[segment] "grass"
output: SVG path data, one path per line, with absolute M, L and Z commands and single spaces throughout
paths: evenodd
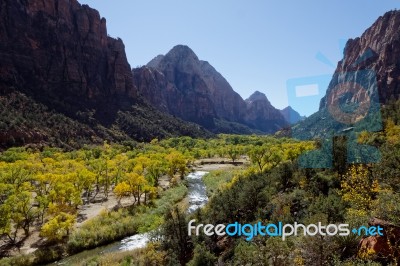
M 229 171 L 225 170 L 215 170 L 207 174 L 203 177 L 203 181 L 206 186 L 207 190 L 207 195 L 208 197 L 212 197 L 218 190 L 223 188 L 227 183 L 229 183 L 238 172 L 238 170 L 233 170 Z
M 81 250 L 97 247 L 123 238 L 127 236 L 150 231 L 159 227 L 163 222 L 163 215 L 171 206 L 180 201 L 187 195 L 187 187 L 182 184 L 163 192 L 159 199 L 155 200 L 153 207 L 143 206 L 136 206 L 133 210 L 123 209 L 116 211 L 104 211 L 99 216 L 87 221 L 79 228 L 72 233 L 68 242 L 68 247 L 70 251 L 74 253 Z
M 59 246 L 53 249 L 43 250 L 37 250 L 32 254 L 0 259 L 0 266 L 15 266 L 42 265 L 60 259 L 62 254 L 68 249 L 68 253 L 72 255 L 84 250 L 101 246 L 134 234 L 147 232 L 158 228 L 163 222 L 164 213 L 168 210 L 175 204 L 181 201 L 187 194 L 187 188 L 184 184 L 180 184 L 161 193 L 160 198 L 156 199 L 152 206 L 139 206 L 132 209 L 134 210 L 122 209 L 115 211 L 104 211 L 98 216 L 85 222 L 81 227 L 72 232 L 67 242 L 67 246 L 61 247 Z M 104 259 L 99 258 L 103 264 L 96 264 L 96 258 L 90 258 L 94 261 L 86 261 L 86 263 L 81 265 L 108 265 L 106 260 L 112 260 L 111 255 Z M 119 263 L 124 263 L 125 258 L 123 253 L 116 258 L 116 264 L 109 264 L 112 265 L 119 265 Z M 126 252 L 127 260 L 130 257 Z
M 70 266 L 83 266 L 96 265 L 102 266 L 133 265 L 137 266 L 142 265 L 165 265 L 165 259 L 167 255 L 164 251 L 160 251 L 157 243 L 149 243 L 145 248 L 128 251 L 110 253 L 99 256 L 95 256 L 89 257 L 79 262 L 71 263 Z
M 120 238 L 139 233 L 148 232 L 159 228 L 164 221 L 163 219 L 165 212 L 169 210 L 173 205 L 181 201 L 187 194 L 187 187 L 181 184 L 163 192 L 158 200 L 156 199 L 152 207 L 141 206 L 135 208 L 136 215 L 129 215 L 129 210 L 121 210 L 117 212 L 104 213 L 99 216 L 88 221 L 70 237 L 70 244 L 75 240 L 74 247 L 80 249 L 87 248 L 88 243 L 95 240 L 98 241 L 108 239 L 107 244 L 116 240 L 117 234 L 112 235 L 110 232 L 117 231 L 115 232 L 124 231 L 118 227 L 124 228 L 118 219 L 122 219 L 130 217 L 127 221 L 130 225 L 132 231 L 117 238 Z M 149 243 L 145 248 L 131 251 L 121 252 L 114 252 L 107 254 L 93 256 L 89 256 L 82 260 L 70 265 L 133 265 L 160 265 L 166 254 L 156 249 L 153 243 Z

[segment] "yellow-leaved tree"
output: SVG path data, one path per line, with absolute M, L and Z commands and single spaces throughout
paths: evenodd
M 342 177 L 341 186 L 342 198 L 345 202 L 349 203 L 350 207 L 347 211 L 348 218 L 358 221 L 367 219 L 370 213 L 373 204 L 380 189 L 378 181 L 372 177 L 371 173 L 366 165 L 359 164 L 350 166 L 346 173 Z
M 168 173 L 171 179 L 172 178 L 173 178 L 176 173 L 180 173 L 182 179 L 187 172 L 187 166 L 188 160 L 181 152 L 175 151 L 171 151 L 166 157 L 168 168 Z
M 75 222 L 76 216 L 64 212 L 60 212 L 60 213 L 51 219 L 46 223 L 42 226 L 40 233 L 41 236 L 46 238 L 51 242 L 57 242 L 61 240 L 65 237 L 68 236 Z
M 118 205 L 122 204 L 121 203 L 122 198 L 127 197 L 129 197 L 131 194 L 130 186 L 124 181 L 115 186 L 114 190 L 115 196 L 116 196 L 118 201 Z

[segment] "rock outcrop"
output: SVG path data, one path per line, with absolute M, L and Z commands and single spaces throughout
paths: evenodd
M 300 123 L 300 125 L 293 128 L 293 136 L 304 139 L 309 139 L 322 136 L 331 137 L 333 132 L 337 135 L 353 135 L 364 130 L 375 132 L 382 129 L 382 118 L 386 114 L 381 112 L 382 106 L 389 104 L 400 98 L 400 11 L 389 11 L 375 21 L 360 37 L 348 40 L 344 50 L 343 59 L 337 63 L 337 67 L 328 86 L 326 94 L 321 100 L 319 110 Z
M 370 78 L 372 82 L 363 83 L 364 90 L 357 94 L 352 93 L 344 97 L 351 102 L 355 102 L 362 97 L 367 91 L 371 96 L 378 92 L 380 103 L 386 103 L 392 99 L 399 99 L 400 93 L 400 11 L 390 11 L 377 19 L 375 23 L 364 32 L 361 37 L 349 40 L 345 46 L 343 59 L 338 64 L 335 73 L 327 91 L 328 96 L 336 85 L 342 81 L 345 73 L 357 73 L 353 75 L 364 75 L 366 79 Z M 329 104 L 326 96 L 321 100 L 320 109 L 326 108 Z M 376 86 L 372 81 L 376 79 Z
M 363 259 L 368 259 L 378 261 L 384 264 L 387 264 L 391 262 L 399 262 L 400 258 L 400 226 L 395 225 L 383 220 L 376 218 L 372 218 L 369 222 L 369 226 L 374 226 L 378 229 L 378 226 L 383 229 L 383 235 L 368 236 L 363 238 L 360 242 L 358 248 L 358 256 Z
M 282 127 L 284 119 L 268 101 L 263 106 L 248 104 L 233 89 L 223 76 L 218 72 L 206 61 L 199 60 L 197 56 L 189 47 L 182 45 L 177 45 L 165 55 L 160 55 L 153 59 L 144 67 L 137 69 L 133 69 L 134 83 L 140 94 L 159 110 L 164 111 L 188 121 L 194 122 L 216 132 L 225 132 L 218 125 L 220 121 L 241 125 L 254 130 L 271 133 Z

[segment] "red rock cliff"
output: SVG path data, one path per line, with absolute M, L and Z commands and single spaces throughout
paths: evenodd
M 386 103 L 391 99 L 398 99 L 400 95 L 400 11 L 391 11 L 378 18 L 374 24 L 370 27 L 359 37 L 348 41 L 345 48 L 343 59 L 339 62 L 333 78 L 328 89 L 327 94 L 339 83 L 341 78 L 341 73 L 358 73 L 362 74 L 361 70 L 371 70 L 376 76 L 377 87 L 370 81 L 365 87 L 371 94 L 379 92 L 379 99 L 381 103 Z M 324 108 L 328 105 L 326 97 L 321 100 L 320 108 Z M 350 101 L 355 101 L 363 97 L 362 93 L 359 95 L 351 96 Z M 371 78 L 366 76 L 366 79 Z
M 88 108 L 96 108 L 111 103 L 118 105 L 136 97 L 136 92 L 132 84 L 132 74 L 126 58 L 123 41 L 107 37 L 106 20 L 95 10 L 74 0 L 2 0 L 0 4 L 0 52 L 1 56 L 0 67 L 0 88 L 3 92 L 11 87 L 17 88 L 40 101 L 51 105 L 55 109 L 68 112 L 72 114 L 83 107 Z

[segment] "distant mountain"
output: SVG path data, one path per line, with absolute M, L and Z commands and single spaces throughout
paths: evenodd
M 267 98 L 266 95 L 256 90 L 246 101 L 247 109 L 245 119 L 246 123 L 252 127 L 252 128 L 256 128 L 264 132 L 274 132 L 278 129 L 280 129 L 287 126 L 287 122 L 282 115 L 279 110 L 273 107 Z
M 362 130 L 373 131 L 380 130 L 379 124 L 381 115 L 379 103 L 386 105 L 392 101 L 400 98 L 400 36 L 399 32 L 400 26 L 400 11 L 389 11 L 375 21 L 360 37 L 348 40 L 345 47 L 343 59 L 339 62 L 327 89 L 326 95 L 321 99 L 319 111 L 309 117 L 299 125 L 294 128 L 294 134 L 306 138 L 318 136 L 329 133 L 332 129 L 336 132 L 346 132 L 350 130 L 358 131 Z M 362 109 L 370 110 L 366 116 Z
M 281 113 L 285 119 L 289 124 L 295 124 L 300 121 L 305 119 L 305 116 L 302 116 L 295 110 L 290 106 L 287 107 L 279 111 L 281 112 Z
M 22 145 L 30 143 L 40 143 L 58 145 L 59 134 L 57 130 L 65 129 L 67 125 L 71 125 L 70 130 L 65 130 L 66 135 L 61 145 L 67 147 L 76 147 L 83 143 L 100 142 L 105 139 L 113 141 L 132 140 L 149 140 L 153 138 L 181 135 L 202 136 L 210 135 L 198 125 L 191 124 L 158 111 L 142 99 L 133 85 L 133 76 L 125 54 L 124 44 L 121 39 L 115 39 L 107 36 L 106 20 L 95 10 L 86 5 L 81 5 L 75 0 L 32 0 L 28 1 L 0 1 L 0 105 L 10 107 L 0 110 L 0 148 L 12 145 Z M 58 117 L 45 122 L 41 120 L 51 117 Z
M 254 106 L 250 106 L 232 88 L 225 78 L 206 61 L 199 60 L 197 56 L 189 47 L 182 45 L 176 45 L 165 55 L 159 55 L 148 63 L 145 67 L 133 69 L 134 85 L 141 96 L 145 98 L 154 106 L 160 110 L 181 118 L 201 125 L 214 132 L 233 133 L 275 132 L 286 124 L 282 116 L 269 102 L 258 108 L 259 114 L 254 114 Z

